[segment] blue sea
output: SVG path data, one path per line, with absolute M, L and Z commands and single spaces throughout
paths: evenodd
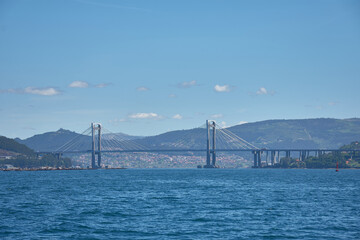
M 265 169 L 126 169 L 124 170 L 92 170 L 17 172 L 0 172 L 0 239 L 328 239 L 360 239 L 360 171 L 356 170 L 317 170 L 299 169 L 293 170 Z

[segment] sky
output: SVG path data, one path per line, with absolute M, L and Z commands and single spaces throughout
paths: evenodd
M 354 0 L 235 0 L 174 0 L 170 1 L 154 0 L 0 0 L 0 135 L 24 138 L 62 128 L 82 133 L 93 122 L 100 122 L 108 131 L 143 136 L 154 135 L 173 130 L 194 128 L 203 125 L 207 119 L 215 120 L 224 127 L 243 123 L 275 119 L 331 118 L 349 118 L 360 117 L 360 1 Z

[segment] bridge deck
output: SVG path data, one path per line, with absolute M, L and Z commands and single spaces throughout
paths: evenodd
M 302 151 L 315 152 L 320 151 L 327 152 L 331 152 L 335 151 L 340 152 L 360 152 L 360 150 L 356 149 L 349 149 L 344 150 L 340 149 L 216 149 L 216 152 L 252 152 L 256 151 L 269 152 L 273 151 L 280 152 L 287 152 L 285 151 L 296 152 Z M 147 149 L 143 150 L 101 150 L 102 153 L 133 153 L 152 152 L 156 153 L 167 152 L 205 152 L 208 150 L 204 149 Z M 35 152 L 38 154 L 64 154 L 87 153 L 91 153 L 92 150 L 84 150 L 82 151 L 67 151 L 61 152 L 51 151 L 47 151 Z

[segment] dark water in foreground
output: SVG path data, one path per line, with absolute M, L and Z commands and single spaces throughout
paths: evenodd
M 216 169 L 170 170 L 127 170 L 52 171 L 44 172 L 0 172 L 0 239 L 216 239 L 360 239 L 360 170 L 342 170 L 337 173 L 333 170 L 295 170 L 251 169 L 234 170 Z

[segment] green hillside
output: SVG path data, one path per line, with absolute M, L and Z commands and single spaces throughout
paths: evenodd
M 347 143 L 360 139 L 360 119 L 356 118 L 352 119 L 335 119 L 321 118 L 319 119 L 287 120 L 272 120 L 245 124 L 232 127 L 229 130 L 257 146 L 264 148 L 338 148 Z
M 291 149 L 302 148 L 306 149 L 317 148 L 338 148 L 347 143 L 360 139 L 360 119 L 329 119 L 322 118 L 318 119 L 288 120 L 272 120 L 249 123 L 239 125 L 227 128 L 233 133 L 260 148 L 287 148 Z M 206 129 L 197 128 L 195 129 L 174 131 L 138 140 L 140 144 L 154 148 L 164 149 L 169 148 L 189 148 L 202 149 L 206 148 Z M 218 141 L 216 146 L 219 148 L 225 147 L 225 143 Z
M 54 151 L 56 150 L 64 144 L 72 139 L 76 137 L 78 137 L 79 142 L 81 142 L 84 144 L 79 144 L 79 148 L 80 147 L 87 149 L 89 148 L 91 141 L 91 137 L 82 135 L 79 134 L 68 130 L 63 129 L 59 129 L 58 131 L 53 132 L 49 132 L 42 134 L 38 134 L 24 140 L 19 139 L 15 139 L 17 142 L 22 143 L 35 150 L 36 151 Z
M 24 155 L 33 155 L 34 153 L 34 151 L 25 145 L 17 142 L 13 139 L 7 138 L 3 136 L 0 136 L 0 149 L 7 151 Z
M 0 136 L 0 153 L 7 157 L 0 159 L 0 168 L 5 165 L 9 164 L 15 167 L 22 168 L 28 168 L 51 167 L 71 167 L 71 160 L 68 158 L 64 158 L 58 159 L 54 156 L 49 154 L 41 157 L 37 157 L 33 150 L 23 144 L 19 143 L 13 139 L 7 138 L 3 136 Z
M 360 168 L 360 153 L 356 152 L 350 152 L 343 151 L 339 152 L 330 152 L 317 156 L 311 156 L 307 157 L 304 161 L 300 161 L 300 159 L 296 158 L 291 158 L 287 157 L 281 158 L 280 162 L 275 164 L 272 166 L 266 166 L 272 168 L 336 168 L 337 165 L 340 168 Z M 350 144 L 340 147 L 340 149 L 347 150 L 351 149 L 352 150 L 356 150 L 360 149 L 360 145 L 358 141 L 355 141 Z
M 36 151 L 54 151 L 58 149 L 69 141 L 76 138 L 77 140 L 77 150 L 87 150 L 91 149 L 91 136 L 86 135 L 82 135 L 72 131 L 66 130 L 61 128 L 57 131 L 53 132 L 49 132 L 35 135 L 29 138 L 22 140 L 18 138 L 14 139 L 18 142 L 26 145 Z M 107 133 L 102 135 L 103 139 L 109 139 L 114 138 L 128 140 L 132 140 L 142 138 L 137 136 L 132 136 L 125 134 L 121 133 L 111 134 Z

